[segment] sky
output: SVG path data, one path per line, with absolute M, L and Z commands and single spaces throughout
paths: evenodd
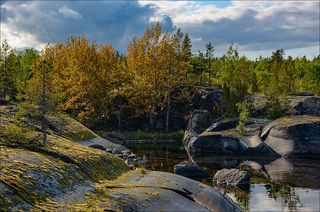
M 305 55 L 309 58 L 319 55 L 320 51 L 319 41 L 320 37 L 320 4 L 319 0 L 281 1 L 277 0 L 271 1 L 187 1 L 134 1 L 102 1 L 83 1 L 65 1 L 61 0 L 49 1 L 11 1 L 1 0 L 1 40 L 7 39 L 11 46 L 20 49 L 33 47 L 39 49 L 43 48 L 48 43 L 65 42 L 70 35 L 83 35 L 91 40 L 103 44 L 111 44 L 122 53 L 127 52 L 127 47 L 133 36 L 141 37 L 146 28 L 159 21 L 162 25 L 163 30 L 173 32 L 179 28 L 185 33 L 189 34 L 192 40 L 192 52 L 205 51 L 206 42 L 213 42 L 215 49 L 214 54 L 218 57 L 224 54 L 227 50 L 229 45 L 233 43 L 237 46 L 241 54 L 253 59 L 261 55 L 265 57 L 270 56 L 273 50 L 283 48 L 288 56 L 301 56 Z

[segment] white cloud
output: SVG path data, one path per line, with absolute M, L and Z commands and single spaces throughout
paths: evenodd
M 141 36 L 146 28 L 150 24 L 149 20 L 153 13 L 153 9 L 147 6 L 143 7 L 136 2 L 132 1 L 125 2 L 103 1 L 8 1 L 1 4 L 1 39 L 8 39 L 13 46 L 18 48 L 35 47 L 40 47 L 47 43 L 65 42 L 70 35 L 83 35 L 92 41 L 96 41 L 100 43 L 110 43 L 120 51 L 125 51 L 133 35 Z M 166 17 L 161 21 L 170 29 L 172 29 L 172 21 Z
M 216 53 L 221 56 L 221 50 L 227 48 L 231 43 L 235 43 L 239 44 L 239 49 L 246 51 L 260 51 L 280 49 L 302 49 L 310 47 L 314 49 L 319 46 L 319 6 L 319 1 L 233 1 L 227 6 L 223 8 L 216 7 L 213 2 L 207 1 L 205 5 L 195 1 L 184 1 L 180 2 L 170 1 L 140 1 L 140 5 L 151 5 L 155 10 L 154 19 L 166 15 L 171 17 L 175 26 L 190 34 L 192 38 L 202 38 L 202 41 L 198 40 L 193 42 L 194 50 L 204 49 L 205 44 L 212 40 L 216 46 Z M 310 52 L 305 53 L 310 55 Z
M 83 34 L 90 39 L 102 43 L 111 43 L 118 49 L 123 52 L 133 36 L 141 36 L 146 28 L 156 21 L 162 22 L 165 29 L 181 28 L 184 33 L 189 33 L 193 42 L 193 51 L 204 50 L 205 44 L 212 40 L 215 46 L 217 56 L 221 56 L 232 42 L 238 44 L 240 51 L 253 53 L 254 52 L 269 51 L 281 48 L 286 49 L 303 49 L 319 47 L 319 1 L 301 1 L 297 2 L 291 1 L 233 1 L 225 7 L 216 7 L 214 3 L 206 0 L 205 4 L 198 1 L 130 1 L 126 2 L 104 1 L 7 1 L 1 3 L 1 39 L 7 38 L 16 47 L 39 47 L 47 43 L 63 42 L 71 35 L 79 35 Z M 306 54 L 312 57 L 311 52 L 306 50 Z
M 58 12 L 63 15 L 63 16 L 67 18 L 79 19 L 83 18 L 81 17 L 83 16 L 76 11 L 67 7 L 68 6 L 64 6 L 60 8 L 59 8 Z

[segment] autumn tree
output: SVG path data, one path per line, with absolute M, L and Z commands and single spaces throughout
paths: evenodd
M 188 48 L 192 45 L 188 43 L 183 44 L 183 34 L 179 29 L 173 36 L 168 32 L 162 34 L 160 25 L 159 23 L 148 29 L 140 40 L 134 38 L 128 48 L 128 66 L 129 72 L 133 73 L 132 86 L 132 94 L 129 98 L 132 108 L 134 108 L 137 114 L 143 115 L 149 117 L 149 128 L 153 129 L 160 113 L 165 109 L 166 119 L 166 128 L 168 131 L 170 109 L 173 103 L 172 94 L 175 88 L 186 83 L 186 73 L 188 70 L 188 61 L 189 57 Z

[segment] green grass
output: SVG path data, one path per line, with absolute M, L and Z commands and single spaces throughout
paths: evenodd
M 150 132 L 138 130 L 139 131 L 128 131 L 120 132 L 129 140 L 142 140 L 147 139 L 145 140 L 154 139 L 180 139 L 183 137 L 184 133 L 184 131 L 183 130 L 177 131 L 167 132 L 169 133 L 163 132 Z
M 152 140 L 175 139 L 182 139 L 184 134 L 184 132 L 183 130 L 175 131 L 167 132 L 169 133 L 163 132 L 151 132 L 139 130 L 135 131 L 124 131 L 118 132 L 123 135 L 124 135 L 127 140 Z M 94 132 L 100 136 L 101 136 L 106 133 L 109 133 L 106 131 L 96 131 Z

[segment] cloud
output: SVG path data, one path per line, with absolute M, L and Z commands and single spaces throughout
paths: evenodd
M 134 1 L 123 2 L 103 1 L 11 1 L 7 1 L 1 5 L 1 39 L 7 38 L 12 45 L 19 48 L 32 47 L 42 48 L 45 43 L 65 42 L 70 35 L 79 35 L 83 34 L 92 41 L 96 41 L 100 43 L 110 43 L 122 52 L 126 51 L 127 46 L 133 36 L 141 36 L 144 32 L 146 28 L 152 24 L 151 19 L 155 11 L 148 5 L 142 6 Z M 173 30 L 173 26 L 170 17 L 164 16 L 165 18 L 161 20 L 164 26 L 164 30 Z
M 223 5 L 216 5 L 215 1 L 116 1 L 1 1 L 1 39 L 6 38 L 16 47 L 41 47 L 47 43 L 64 42 L 71 35 L 79 35 L 83 34 L 90 39 L 102 43 L 110 43 L 122 52 L 126 51 L 127 46 L 133 36 L 141 36 L 146 28 L 157 21 L 161 22 L 164 30 L 172 31 L 177 28 L 181 28 L 183 32 L 187 33 L 192 37 L 193 51 L 204 50 L 205 44 L 212 40 L 216 49 L 215 53 L 218 57 L 223 54 L 231 43 L 238 45 L 240 52 L 250 52 L 251 55 L 282 48 L 286 50 L 299 49 L 303 50 L 310 49 L 319 49 L 319 1 L 231 1 Z M 311 54 L 307 50 L 305 54 Z
M 185 1 L 176 3 L 172 1 L 140 1 L 139 3 L 144 6 L 148 5 L 156 11 L 153 20 L 160 16 L 166 15 L 171 17 L 173 24 L 190 34 L 193 39 L 193 46 L 194 51 L 201 49 L 203 50 L 206 43 L 212 40 L 216 46 L 217 54 L 222 54 L 231 43 L 236 43 L 241 51 L 252 51 L 273 50 L 281 48 L 286 49 L 292 49 L 312 47 L 319 47 L 319 15 L 319 1 L 236 1 L 232 1 L 230 4 L 223 8 L 215 6 L 214 2 L 206 2 L 206 4 L 201 4 L 195 1 Z
M 62 6 L 64 7 L 59 8 L 58 13 L 62 14 L 65 18 L 81 19 L 82 17 L 82 15 L 78 13 L 78 12 L 71 9 L 66 6 Z

